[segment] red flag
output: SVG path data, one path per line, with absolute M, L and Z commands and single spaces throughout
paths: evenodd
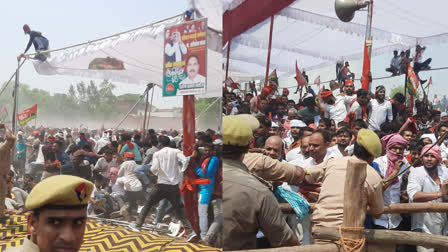
M 296 61 L 296 77 L 295 77 L 298 84 L 298 86 L 305 86 L 306 84 L 306 82 L 304 76 L 301 75 L 303 74 L 301 74 L 297 64 L 297 59 Z
M 362 74 L 363 78 L 362 84 L 362 88 L 368 91 L 369 91 L 369 78 L 367 75 L 367 74 L 370 70 L 370 60 L 368 52 L 367 43 L 368 42 L 365 42 L 364 51 L 364 57 Z

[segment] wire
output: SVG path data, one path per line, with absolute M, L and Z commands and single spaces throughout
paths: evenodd
M 441 67 L 437 68 L 433 68 L 425 70 L 420 70 L 420 72 L 427 71 L 433 71 L 444 70 L 448 69 L 448 67 Z M 372 80 L 380 80 L 392 78 L 398 76 L 384 76 L 382 77 L 372 78 Z M 318 85 L 323 84 L 329 83 L 336 80 L 330 80 L 329 81 L 319 82 L 321 83 Z M 284 87 L 281 88 L 293 89 L 291 88 L 297 88 L 297 85 L 294 86 Z M 310 83 L 307 85 L 316 85 L 318 84 Z M 354 79 L 355 81 L 359 81 L 360 79 L 360 78 L 358 79 Z
M 5 85 L 0 92 L 0 96 L 1 96 L 3 92 L 4 92 L 14 76 L 15 76 L 17 71 L 15 71 L 12 75 L 11 77 Z M 19 65 L 18 69 L 20 69 L 25 62 L 26 60 L 25 58 L 22 63 Z
M 79 46 L 86 45 L 96 42 L 114 37 L 130 32 L 136 31 L 140 29 L 153 26 L 164 22 L 173 19 L 183 16 L 183 13 L 182 13 L 156 22 L 138 27 L 136 28 L 125 31 L 101 38 L 86 42 L 77 44 L 70 46 L 65 47 L 51 50 L 44 51 L 40 51 L 41 54 L 46 53 L 54 52 L 74 48 Z M 35 55 L 38 53 L 36 52 L 34 53 L 27 54 L 24 56 L 30 56 Z

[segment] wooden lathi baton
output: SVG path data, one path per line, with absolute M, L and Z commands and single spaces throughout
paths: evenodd
M 447 131 L 429 148 L 415 160 L 412 164 L 408 164 L 408 168 L 407 166 L 403 171 L 400 172 L 396 175 L 385 181 L 384 181 L 385 183 L 389 182 L 393 180 L 397 177 L 401 175 L 411 168 L 412 167 L 430 150 L 436 145 L 440 145 L 445 139 L 448 135 L 448 131 Z

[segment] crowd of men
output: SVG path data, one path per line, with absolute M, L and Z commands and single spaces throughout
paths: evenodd
M 222 167 L 219 155 L 222 143 L 220 136 L 210 129 L 204 132 L 197 132 L 193 154 L 187 158 L 182 151 L 182 134 L 175 130 L 166 131 L 149 129 L 144 136 L 139 131 L 111 130 L 64 129 L 24 127 L 17 133 L 15 158 L 8 176 L 8 188 L 5 202 L 7 214 L 20 214 L 26 211 L 25 203 L 29 193 L 42 181 L 57 175 L 69 175 L 82 178 L 93 183 L 93 191 L 88 202 L 87 212 L 89 216 L 124 220 L 130 223 L 129 228 L 140 232 L 144 223 L 153 224 L 160 228 L 169 228 L 173 235 L 184 236 L 190 241 L 198 241 L 207 245 L 219 247 L 221 242 L 222 211 L 221 200 Z M 187 190 L 197 193 L 200 234 L 196 234 L 190 221 L 186 218 L 182 194 Z M 0 143 L 8 139 L 6 131 L 0 129 Z M 182 233 L 181 224 L 185 228 Z
M 310 226 L 336 227 L 342 224 L 343 214 L 343 188 L 347 162 L 351 160 L 367 162 L 366 202 L 374 216 L 366 216 L 365 226 L 369 228 L 413 231 L 446 236 L 448 224 L 446 215 L 441 213 L 382 214 L 383 206 L 395 203 L 420 202 L 439 202 L 447 200 L 448 187 L 447 152 L 448 140 L 440 139 L 448 130 L 448 114 L 426 99 L 422 101 L 416 100 L 412 109 L 401 92 L 388 97 L 386 88 L 381 85 L 374 87 L 375 93 L 369 93 L 363 89 L 356 90 L 352 78 L 347 78 L 338 95 L 335 90 L 322 89 L 315 95 L 310 88 L 298 102 L 290 98 L 288 89 L 277 90 L 277 85 L 268 85 L 259 93 L 243 92 L 234 88 L 224 88 L 223 124 L 224 210 L 224 248 L 229 250 L 289 246 L 316 242 L 310 236 Z M 301 217 L 297 207 L 301 203 L 288 196 L 290 192 L 301 195 L 309 202 L 316 202 L 314 212 Z M 278 202 L 289 202 L 297 214 L 282 214 Z M 415 247 L 398 247 L 404 251 L 414 251 Z M 417 251 L 434 251 L 426 248 L 417 246 Z

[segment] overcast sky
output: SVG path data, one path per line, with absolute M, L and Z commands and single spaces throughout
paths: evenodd
M 29 24 L 32 30 L 39 31 L 50 40 L 50 48 L 55 49 L 100 38 L 167 18 L 184 12 L 187 7 L 187 0 L 171 0 L 167 1 L 147 0 L 120 1 L 116 0 L 101 0 L 89 1 L 85 0 L 67 1 L 44 0 L 34 1 L 17 0 L 15 1 L 1 1 L 0 6 L 2 13 L 0 17 L 0 26 L 2 34 L 2 40 L 0 50 L 0 83 L 7 81 L 14 72 L 17 65 L 16 57 L 24 51 L 29 38 L 22 30 L 24 23 Z M 31 63 L 27 61 L 20 71 L 20 81 L 29 85 L 33 88 L 40 88 L 55 93 L 65 93 L 71 84 L 77 83 L 83 79 L 86 83 L 91 79 L 78 78 L 70 76 L 43 76 L 36 73 Z M 156 88 L 153 102 L 155 106 L 164 108 L 182 105 L 182 98 L 161 98 L 161 88 Z M 116 84 L 115 95 L 126 93 L 143 93 L 146 86 L 113 82 Z M 34 52 L 34 46 L 28 52 Z M 94 80 L 98 83 L 102 80 Z

